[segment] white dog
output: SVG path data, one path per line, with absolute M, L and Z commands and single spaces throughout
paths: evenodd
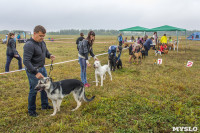
M 162 56 L 161 51 L 159 51 L 155 50 L 155 56 L 157 56 L 157 54 L 161 54 L 159 55 Z
M 101 81 L 101 86 L 103 86 L 103 80 L 105 79 L 106 73 L 107 71 L 109 74 L 112 82 L 112 78 L 111 71 L 109 66 L 109 62 L 108 60 L 108 65 L 101 66 L 100 61 L 95 61 L 94 64 L 95 72 L 96 86 L 98 86 L 98 77 L 96 76 L 100 75 Z

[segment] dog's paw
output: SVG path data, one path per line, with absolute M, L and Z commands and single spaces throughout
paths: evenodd
M 50 116 L 55 116 L 55 114 L 51 114 Z

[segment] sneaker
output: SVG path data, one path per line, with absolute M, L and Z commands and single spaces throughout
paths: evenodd
M 51 109 L 53 109 L 53 107 L 48 105 L 49 106 L 46 106 L 42 107 L 42 110 Z
M 83 85 L 85 86 L 83 87 L 89 87 L 87 83 Z
M 90 84 L 86 83 L 88 86 L 88 87 L 92 86 Z
M 32 112 L 28 112 L 29 116 L 36 117 L 38 116 L 38 113 L 34 111 Z

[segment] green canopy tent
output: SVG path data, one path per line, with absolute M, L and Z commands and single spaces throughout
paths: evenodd
M 135 27 L 128 28 L 119 30 L 120 31 L 132 31 L 145 32 L 150 29 L 138 26 L 135 26 Z
M 179 28 L 171 26 L 165 25 L 163 26 L 158 27 L 150 29 L 149 29 L 145 32 L 151 32 L 164 31 L 176 31 L 177 37 L 177 53 L 178 51 L 178 31 L 185 31 L 185 38 L 186 36 L 186 29 Z M 187 39 L 186 41 L 186 46 L 187 44 Z
M 118 30 L 121 31 L 129 31 L 140 32 L 144 32 L 144 36 L 146 33 L 146 31 L 150 30 L 147 28 L 142 27 L 138 26 L 136 26 L 134 27 L 129 28 Z
M 133 32 L 131 31 L 138 32 L 144 32 L 144 36 L 145 35 L 147 30 L 149 29 L 147 28 L 142 27 L 138 26 L 133 27 L 129 28 L 118 30 L 123 32 L 124 31 L 130 31 Z

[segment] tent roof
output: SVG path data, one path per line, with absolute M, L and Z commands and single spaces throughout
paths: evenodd
M 141 26 L 137 26 L 129 28 L 118 30 L 121 31 L 139 31 L 143 32 L 148 30 L 148 28 L 140 27 Z
M 147 31 L 151 32 L 162 31 L 186 31 L 186 29 L 179 28 L 167 25 L 163 25 L 165 26 L 155 27 L 157 28 L 148 29 Z

